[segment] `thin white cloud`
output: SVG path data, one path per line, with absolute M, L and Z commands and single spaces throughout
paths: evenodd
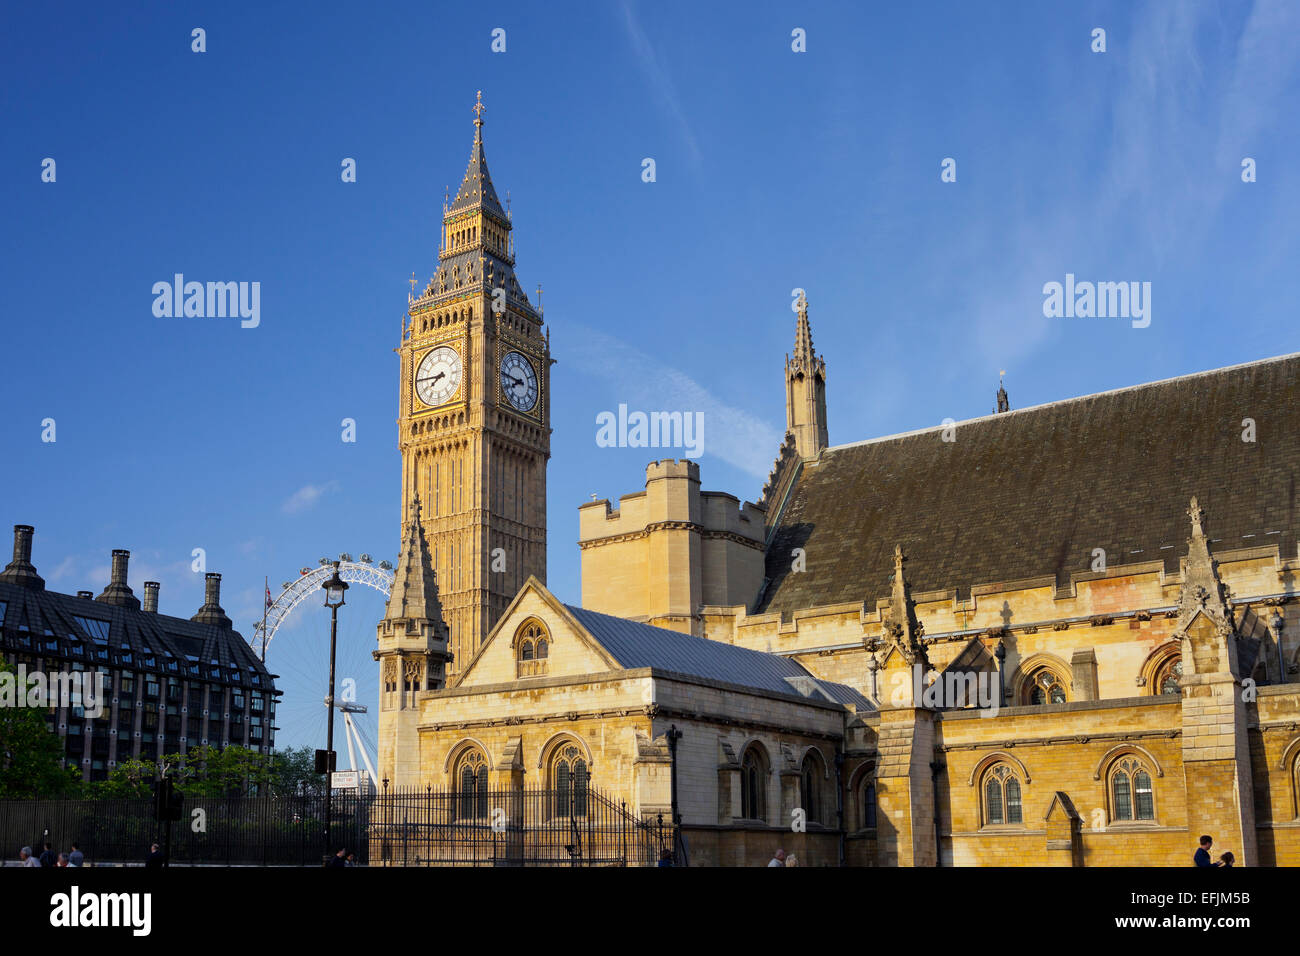
M 330 481 L 319 485 L 307 484 L 295 491 L 282 505 L 282 511 L 288 514 L 300 513 L 311 508 L 325 495 L 338 489 L 338 481 Z
M 633 0 L 623 0 L 622 6 L 624 27 L 639 64 L 661 105 L 678 125 L 694 168 L 698 170 L 701 160 L 701 153 L 691 125 L 683 109 L 673 81 L 665 65 L 642 28 L 635 12 Z
M 566 358 L 578 369 L 609 384 L 614 403 L 627 403 L 629 411 L 665 411 L 702 412 L 704 421 L 703 451 L 761 479 L 767 477 L 782 439 L 782 432 L 761 419 L 726 403 L 681 371 L 668 366 L 624 342 L 595 329 L 570 323 L 565 333 L 574 336 L 566 348 Z M 591 424 L 593 439 L 596 429 L 594 420 Z

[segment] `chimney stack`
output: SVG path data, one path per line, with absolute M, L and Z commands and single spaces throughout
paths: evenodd
M 210 624 L 227 629 L 231 629 L 233 624 L 220 605 L 220 589 L 221 573 L 209 572 L 205 576 L 205 603 L 191 619 L 196 622 Z
M 37 590 L 44 590 L 45 583 L 31 563 L 31 550 L 34 527 L 26 525 L 14 525 L 13 559 L 0 574 L 0 581 Z
M 158 611 L 158 598 L 160 586 L 160 582 L 146 581 L 144 585 L 143 611 L 156 614 Z
M 110 583 L 95 600 L 102 603 L 139 609 L 140 603 L 127 583 L 128 567 L 130 551 L 116 548 L 112 553 L 112 566 Z

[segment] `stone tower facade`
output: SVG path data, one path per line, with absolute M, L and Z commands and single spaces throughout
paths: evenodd
M 824 358 L 815 353 L 811 336 L 806 297 L 801 292 L 797 305 L 798 315 L 794 353 L 787 356 L 785 370 L 787 431 L 795 435 L 797 451 L 802 459 L 816 458 L 828 445 L 828 436 L 825 391 L 826 368 Z
M 419 780 L 418 711 L 415 697 L 420 691 L 441 689 L 446 683 L 446 666 L 451 656 L 448 647 L 448 634 L 421 515 L 421 505 L 418 495 L 412 503 L 410 519 L 403 537 L 402 548 L 384 618 L 378 623 L 378 649 L 372 654 L 380 666 L 380 706 L 378 722 L 379 753 L 378 770 L 381 778 L 399 786 L 413 785 Z
M 691 634 L 701 635 L 703 605 L 750 605 L 760 588 L 763 576 L 765 515 L 761 507 L 722 492 L 701 491 L 699 464 L 690 460 L 665 459 L 647 464 L 645 491 L 621 497 L 617 510 L 606 500 L 593 501 L 579 508 L 579 543 L 582 565 L 583 607 Z
M 417 495 L 423 502 L 423 525 L 447 623 L 453 657 L 449 673 L 468 662 L 528 576 L 546 580 L 546 468 L 550 453 L 549 368 L 552 363 L 539 300 L 535 308 L 515 278 L 511 214 L 499 201 L 485 160 L 481 94 L 469 163 L 456 196 L 445 201 L 437 272 L 419 297 L 411 295 L 401 341 L 399 444 L 402 456 L 403 523 L 409 522 Z

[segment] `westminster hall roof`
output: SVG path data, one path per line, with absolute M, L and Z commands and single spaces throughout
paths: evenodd
M 1064 587 L 1073 573 L 1090 571 L 1096 548 L 1105 550 L 1108 567 L 1159 560 L 1172 572 L 1186 551 L 1188 500 L 1195 494 L 1204 508 L 1212 551 L 1277 545 L 1283 557 L 1295 557 L 1300 530 L 1295 489 L 1300 472 L 1300 353 L 959 422 L 945 440 L 943 426 L 826 449 L 815 462 L 806 462 L 780 516 L 767 550 L 766 583 L 756 611 L 788 615 L 805 608 L 889 598 L 894 546 L 901 544 L 908 557 L 908 579 L 913 592 L 956 590 L 964 597 L 972 588 L 1050 576 Z M 791 573 L 791 551 L 805 550 L 806 571 Z

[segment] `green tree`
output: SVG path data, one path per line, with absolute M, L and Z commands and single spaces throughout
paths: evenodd
M 315 754 L 313 748 L 306 746 L 291 748 L 274 753 L 272 759 L 273 763 L 272 788 L 277 795 L 296 795 L 303 792 L 310 795 L 323 793 L 324 776 L 315 772 Z
M 65 768 L 61 765 L 64 754 L 62 742 L 58 735 L 50 732 L 46 725 L 47 708 L 23 706 L 26 688 L 17 686 L 17 673 L 0 655 L 0 799 L 55 797 L 76 794 L 80 788 L 80 776 L 75 768 Z
M 148 797 L 153 794 L 153 785 L 158 776 L 158 768 L 154 761 L 131 758 L 120 762 L 110 771 L 106 780 L 90 784 L 89 791 L 92 796 L 110 798 Z

